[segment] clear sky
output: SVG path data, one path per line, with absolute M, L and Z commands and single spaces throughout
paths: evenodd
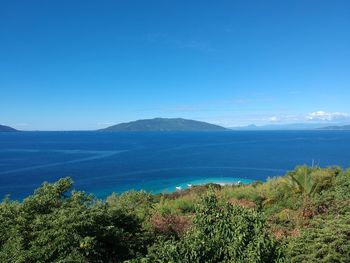
M 26 130 L 54 130 L 102 128 L 111 124 L 143 118 L 164 117 L 180 117 L 201 120 L 228 126 L 254 124 L 328 121 L 350 122 L 350 1 L 326 0 L 263 0 L 192 1 L 188 0 L 143 0 L 103 1 L 73 0 L 11 1 L 0 0 L 0 123 Z

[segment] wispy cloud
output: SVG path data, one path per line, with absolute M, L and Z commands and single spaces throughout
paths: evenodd
M 290 114 L 285 114 L 283 115 L 276 115 L 270 116 L 264 119 L 264 121 L 271 122 L 271 123 L 275 123 L 292 122 L 305 121 L 305 117 L 304 115 Z
M 321 111 L 317 111 L 315 112 L 309 113 L 306 118 L 311 121 L 341 121 L 348 120 L 350 119 L 350 115 L 348 113 L 340 112 L 329 112 Z
M 269 117 L 268 120 L 270 122 L 278 122 L 281 120 L 276 116 L 271 116 L 273 117 Z
M 341 122 L 350 121 L 350 115 L 349 113 L 341 112 L 334 112 L 318 111 L 317 111 L 305 114 L 299 114 L 275 115 L 269 116 L 266 118 L 264 118 L 264 121 L 275 123 L 277 122 L 280 123 L 305 122 Z

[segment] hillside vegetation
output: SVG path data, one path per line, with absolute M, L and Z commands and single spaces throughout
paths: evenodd
M 350 170 L 344 171 L 337 167 L 324 168 L 301 166 L 281 177 L 268 179 L 266 183 L 256 182 L 248 185 L 232 186 L 206 185 L 171 194 L 153 195 L 143 191 L 130 191 L 119 195 L 113 194 L 103 201 L 83 192 L 71 191 L 73 181 L 69 178 L 64 178 L 52 184 L 45 183 L 22 202 L 12 201 L 8 198 L 4 199 L 0 205 L 0 262 L 192 262 L 350 262 Z
M 101 131 L 120 132 L 140 132 L 159 131 L 157 132 L 164 131 L 222 131 L 229 130 L 224 127 L 204 122 L 179 118 L 155 118 L 153 119 L 148 119 L 140 120 L 124 123 L 122 123 L 102 129 Z

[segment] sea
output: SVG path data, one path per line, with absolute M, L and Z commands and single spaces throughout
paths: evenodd
M 98 198 L 105 198 L 113 192 L 120 193 L 133 189 L 138 190 L 142 189 L 154 193 L 169 193 L 179 189 L 184 189 L 190 185 L 209 183 L 249 183 L 257 180 L 264 181 L 268 178 L 283 175 L 298 165 L 317 165 L 323 167 L 337 165 L 346 168 L 350 166 L 350 131 L 331 131 L 315 130 L 313 131 L 238 131 L 216 132 L 91 132 L 26 132 L 0 133 L 0 198 L 9 195 L 11 199 L 21 200 L 30 194 L 44 182 L 53 182 L 69 175 L 74 181 L 73 189 L 93 194 Z

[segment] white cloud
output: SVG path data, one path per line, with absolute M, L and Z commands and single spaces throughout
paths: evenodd
M 350 116 L 348 113 L 338 112 L 334 112 L 316 111 L 318 112 L 313 112 L 308 114 L 306 118 L 311 121 L 338 121 L 348 119 Z
M 273 122 L 278 122 L 279 120 L 280 119 L 276 116 L 271 116 L 273 117 L 269 117 L 268 120 L 268 121 Z
M 289 115 L 284 114 L 282 115 L 274 115 L 269 117 L 263 118 L 263 121 L 266 121 L 274 123 L 278 122 L 283 123 L 296 122 L 304 120 L 304 117 L 301 115 L 293 115 L 289 114 Z

